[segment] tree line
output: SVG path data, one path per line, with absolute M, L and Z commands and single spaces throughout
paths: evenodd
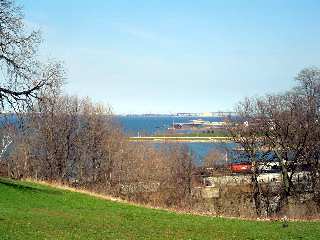
M 56 97 L 50 101 L 41 101 L 33 106 L 33 111 L 23 116 L 20 121 L 20 129 L 16 135 L 8 163 L 9 177 L 17 179 L 26 179 L 50 182 L 56 182 L 123 197 L 136 201 L 150 201 L 151 196 L 157 202 L 163 202 L 167 206 L 178 204 L 191 194 L 191 186 L 193 165 L 191 156 L 187 150 L 178 146 L 169 146 L 165 149 L 159 150 L 152 146 L 145 144 L 128 142 L 121 127 L 112 114 L 110 107 L 105 107 L 100 104 L 94 104 L 88 98 L 80 99 L 75 96 Z
M 254 198 L 258 215 L 261 214 L 262 206 L 261 202 L 263 197 L 261 186 L 258 182 L 258 177 L 261 172 L 261 165 L 266 164 L 271 161 L 275 161 L 279 163 L 283 180 L 281 189 L 284 205 L 290 215 L 296 210 L 295 205 L 299 203 L 302 196 L 306 194 L 305 190 L 300 188 L 293 180 L 294 174 L 302 170 L 306 170 L 310 179 L 308 188 L 314 193 L 314 200 L 319 205 L 320 164 L 319 166 L 320 148 L 320 124 L 319 120 L 320 108 L 320 70 L 314 67 L 302 69 L 294 79 L 298 82 L 297 86 L 290 90 L 279 94 L 268 94 L 264 96 L 248 97 L 237 104 L 236 111 L 239 117 L 228 120 L 228 130 L 232 135 L 235 142 L 239 143 L 242 148 L 245 155 L 252 163 L 253 198 Z

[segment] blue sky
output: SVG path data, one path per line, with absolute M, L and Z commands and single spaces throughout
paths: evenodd
M 42 28 L 44 40 L 40 48 L 42 56 L 51 56 L 65 62 L 68 73 L 68 83 L 64 89 L 70 94 L 76 94 L 81 97 L 89 97 L 94 101 L 112 105 L 115 113 L 119 114 L 132 113 L 209 112 L 221 110 L 233 110 L 234 104 L 247 96 L 261 95 L 272 92 L 278 92 L 289 89 L 295 84 L 293 78 L 304 67 L 320 66 L 320 1 L 316 0 L 204 0 L 97 0 L 93 1 L 75 0 L 16 0 L 19 4 L 24 5 L 25 22 L 35 29 Z

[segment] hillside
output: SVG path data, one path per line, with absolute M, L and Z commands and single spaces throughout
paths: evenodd
M 103 199 L 85 194 L 64 190 L 41 184 L 4 179 L 0 179 L 0 239 L 228 239 L 232 238 L 237 239 L 315 239 L 320 236 L 320 222 L 289 222 L 289 228 L 283 228 L 281 222 L 261 222 L 199 216 L 179 214 L 161 210 L 149 209 Z

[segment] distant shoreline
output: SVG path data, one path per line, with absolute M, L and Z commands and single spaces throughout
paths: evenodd
M 145 117 L 200 117 L 198 118 L 204 117 L 202 118 L 211 117 L 225 117 L 234 116 L 235 114 L 235 112 L 214 112 L 210 113 L 183 113 L 165 114 L 115 114 L 115 116 L 126 116 L 130 117 L 131 116 L 136 117 L 134 116 L 140 117 L 138 116 Z
M 233 141 L 229 138 L 231 137 L 179 137 L 173 136 L 161 137 L 147 136 L 145 137 L 129 137 L 130 141 L 144 142 L 148 142 L 152 141 L 157 142 L 162 142 L 166 141 L 171 142 L 231 142 Z

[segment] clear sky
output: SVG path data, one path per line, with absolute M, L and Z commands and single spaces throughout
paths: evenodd
M 304 67 L 320 67 L 320 0 L 158 0 L 17 0 L 16 2 L 24 6 L 25 21 L 35 29 L 42 28 L 44 40 L 41 49 L 41 54 L 45 56 L 49 55 L 65 62 L 68 73 L 68 83 L 64 89 L 70 94 L 76 94 L 81 97 L 89 97 L 93 100 L 112 105 L 115 113 L 148 113 L 207 112 L 222 110 L 233 110 L 235 103 L 245 97 L 290 89 L 295 83 L 292 78 Z

